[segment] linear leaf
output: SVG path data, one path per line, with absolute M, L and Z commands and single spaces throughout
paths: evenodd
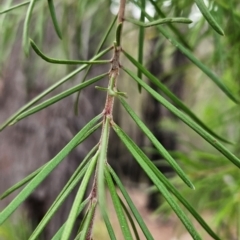
M 87 215 L 86 219 L 84 223 L 83 228 L 81 232 L 81 236 L 80 236 L 79 240 L 84 240 L 89 239 L 87 235 L 88 233 L 89 227 L 94 215 L 97 202 L 95 201 L 97 200 L 93 201 L 92 200 L 90 208 Z
M 48 163 L 29 183 L 12 201 L 1 213 L 0 211 L 0 224 L 2 224 L 15 210 L 34 190 L 61 162 L 77 145 L 78 144 L 87 137 L 88 137 L 88 132 L 96 123 L 102 116 L 102 113 L 94 118 L 83 128 L 74 137 L 55 157 L 51 160 Z
M 191 61 L 209 77 L 225 94 L 234 102 L 238 104 L 240 103 L 239 99 L 236 98 L 224 84 L 214 72 L 213 72 L 205 65 L 200 61 L 187 49 L 179 42 L 170 35 L 167 30 L 160 26 L 157 26 L 157 28 L 162 34 L 165 38 L 169 40 L 169 42 L 177 48 Z M 150 21 L 154 19 L 153 18 L 145 12 L 145 15 Z
M 145 39 L 144 35 L 145 35 L 145 28 L 140 26 L 139 30 L 138 43 L 138 62 L 142 64 L 143 62 L 144 43 Z M 144 23 L 145 19 L 145 16 L 143 11 L 141 11 L 140 17 L 140 21 Z M 141 8 L 145 10 L 146 4 L 146 0 L 141 0 Z M 138 68 L 138 70 L 137 74 L 139 78 L 142 78 L 142 73 Z M 138 84 L 138 89 L 141 94 L 141 85 Z
M 112 226 L 107 213 L 106 210 L 107 209 L 101 209 L 101 213 L 105 223 L 109 236 L 111 240 L 117 240 L 116 235 L 115 237 L 115 233 Z
M 4 10 L 0 11 L 0 14 L 3 14 L 11 11 L 21 7 L 24 6 L 28 5 L 30 2 L 31 1 L 25 1 L 25 2 L 18 4 L 15 5 L 11 7 Z
M 124 51 L 123 51 L 126 57 L 142 72 L 145 76 L 149 78 L 149 80 L 162 90 L 174 103 L 190 117 L 196 122 L 203 128 L 212 135 L 216 138 L 224 142 L 229 143 L 231 143 L 229 141 L 218 135 L 202 122 L 186 105 L 171 91 L 163 84 L 162 84 L 160 80 L 159 80 L 145 68 L 144 67 L 144 66 L 139 63 L 130 55 Z
M 88 168 L 82 181 L 76 196 L 74 201 L 72 207 L 65 225 L 64 230 L 62 234 L 61 240 L 68 240 L 71 234 L 71 232 L 78 214 L 78 209 L 81 203 L 83 198 L 88 184 L 91 176 L 95 168 L 96 163 L 98 158 L 98 151 L 93 158 Z
M 202 218 L 195 210 L 181 195 L 176 189 L 169 181 L 156 167 L 139 148 L 135 145 L 136 148 L 141 156 L 144 160 L 149 166 L 155 174 L 164 184 L 174 195 L 186 208 L 194 217 L 200 224 L 209 234 L 211 236 L 215 239 L 217 240 L 221 240 L 219 238 L 212 230 L 208 225 Z M 117 183 L 116 178 L 117 178 L 116 174 L 113 174 L 114 178 L 117 184 L 120 180 Z M 114 173 L 112 169 L 111 170 L 111 174 Z M 122 191 L 119 185 L 118 185 L 121 191 Z
M 23 179 L 18 182 L 8 189 L 2 194 L 1 194 L 0 198 L 1 200 L 8 196 L 9 195 L 13 192 L 21 187 L 27 183 L 35 177 L 48 163 L 45 164 L 33 172 Z
M 83 70 L 88 66 L 85 64 L 67 75 L 67 76 L 63 78 L 48 88 L 40 94 L 25 105 L 21 108 L 4 122 L 0 127 L 0 131 L 1 131 L 11 122 L 18 116 L 44 97 L 51 92 L 61 85 L 74 76 Z M 109 47 L 91 59 L 94 60 L 99 58 L 102 56 L 112 49 L 112 47 Z
M 206 20 L 207 20 L 210 25 L 215 31 L 221 35 L 224 35 L 224 31 L 222 29 L 210 13 L 207 8 L 203 0 L 194 0 L 196 4 Z
M 136 227 L 133 219 L 129 211 L 120 197 L 118 196 L 119 199 L 121 203 L 121 205 L 124 211 L 125 212 L 128 219 L 131 225 L 131 227 L 133 231 L 136 238 L 136 240 L 140 240 L 140 238 Z
M 105 170 L 105 177 L 112 200 L 118 219 L 123 235 L 125 240 L 131 240 L 133 239 L 129 228 L 128 223 L 126 218 L 120 201 L 113 182 L 110 174 L 106 167 Z
M 26 55 L 30 54 L 29 53 L 29 28 L 32 12 L 35 4 L 37 0 L 30 0 L 30 2 L 27 10 L 26 17 L 24 22 L 23 33 L 23 47 Z
M 83 160 L 79 166 L 75 171 L 69 180 L 59 194 L 53 203 L 50 207 L 47 212 L 30 237 L 29 240 L 33 240 L 36 239 L 43 230 L 46 225 L 50 220 L 55 213 L 59 208 L 67 197 L 78 183 L 81 179 L 85 173 L 90 162 L 90 159 L 93 153 L 96 152 L 98 146 L 95 146 L 87 155 Z
M 165 107 L 175 115 L 179 118 L 191 128 L 201 136 L 221 153 L 234 164 L 238 167 L 240 167 L 240 159 L 238 158 L 226 148 L 212 136 L 207 132 L 200 126 L 182 112 L 178 110 L 178 109 L 165 99 L 159 94 L 151 88 L 144 82 L 140 79 L 133 73 L 129 70 L 123 68 L 135 81 L 141 84 L 143 88 Z
M 54 27 L 55 30 L 59 38 L 62 39 L 62 35 L 57 19 L 54 5 L 53 0 L 48 0 L 48 4 L 50 13 Z
M 105 165 L 107 158 L 107 152 L 109 133 L 110 127 L 109 123 L 110 119 L 106 117 L 103 129 L 100 146 L 100 150 L 97 169 L 97 190 L 98 198 L 100 209 L 103 215 L 102 210 L 106 208 L 105 197 L 104 175 L 104 171 Z
M 104 77 L 108 75 L 108 73 L 103 73 L 105 74 L 100 75 L 89 80 L 83 83 L 77 85 L 56 95 L 53 97 L 27 110 L 14 119 L 15 120 L 11 123 L 10 123 L 11 125 L 37 112 L 55 103 L 84 88 L 98 81 Z
M 172 24 L 169 24 L 168 27 L 173 31 L 184 46 L 189 49 L 192 50 L 192 48 L 186 41 L 183 34 Z M 166 16 L 164 12 L 158 7 L 157 2 L 153 0 L 149 0 L 154 7 L 156 11 L 157 14 L 163 18 L 166 18 Z
M 162 182 L 156 175 L 144 160 L 145 159 L 143 158 L 148 159 L 149 163 L 150 161 L 144 153 L 137 146 L 123 131 L 120 127 L 115 124 L 112 125 L 114 126 L 112 126 L 116 133 L 138 163 L 155 185 L 162 194 L 172 209 L 177 215 L 184 225 L 193 238 L 193 239 L 197 240 L 201 240 L 201 238 L 195 229 L 191 222 L 172 196 L 168 191 L 164 184 Z
M 89 165 L 90 164 L 86 164 L 79 172 L 79 169 L 75 171 L 74 175 L 75 176 L 71 178 L 60 193 L 57 198 L 53 203 L 46 213 L 43 218 L 34 231 L 29 238 L 29 240 L 36 240 L 47 224 L 51 219 L 56 212 L 63 203 L 65 199 L 66 199 L 73 189 L 79 182 L 86 172 L 87 168 Z
M 144 22 L 129 18 L 125 18 L 125 20 L 130 22 L 141 27 L 145 27 L 144 28 L 160 25 L 162 24 L 173 23 L 180 23 L 189 24 L 193 22 L 190 19 L 186 18 L 177 17 L 175 18 L 166 18 L 160 19 L 146 23 L 144 23 Z
M 60 240 L 62 235 L 62 233 L 64 229 L 66 223 L 64 223 L 59 229 L 53 237 L 52 240 Z M 90 199 L 88 197 L 87 199 L 83 201 L 80 205 L 79 209 L 78 210 L 78 215 L 80 214 L 87 204 L 87 202 L 88 204 Z
M 153 144 L 156 148 L 161 154 L 168 162 L 173 168 L 177 173 L 179 176 L 190 188 L 195 189 L 194 185 L 192 183 L 184 172 L 172 157 L 168 152 L 157 139 L 153 134 L 147 127 L 140 119 L 131 108 L 124 99 L 121 98 L 120 100 L 122 104 L 125 109 L 129 114 L 135 122 L 145 134 L 148 138 Z
M 131 199 L 128 193 L 124 187 L 121 181 L 114 171 L 111 167 L 112 166 L 108 165 L 108 169 L 110 172 L 113 178 L 120 190 L 127 203 L 140 227 L 146 238 L 146 239 L 150 240 L 154 240 L 153 236 L 152 235 L 144 222 L 144 221 L 134 204 Z
M 105 34 L 99 44 L 95 53 L 98 54 L 103 46 L 112 30 L 115 23 L 117 19 L 117 15 L 116 15 L 111 23 L 108 28 Z M 79 91 L 76 97 L 76 99 L 74 105 L 74 109 L 75 115 L 78 115 L 78 104 L 80 96 L 80 92 L 82 91 Z M 90 70 L 92 65 L 89 65 L 82 80 L 83 83 L 85 81 L 88 74 Z
M 42 58 L 44 60 L 51 63 L 60 64 L 74 64 L 72 65 L 81 64 L 103 64 L 110 63 L 110 60 L 95 60 L 91 61 L 87 60 L 88 61 L 82 60 L 69 60 L 59 59 L 51 58 L 43 54 L 32 39 L 30 39 L 30 43 L 32 47 L 36 54 Z
M 220 239 L 215 233 L 204 220 L 187 201 L 176 189 L 168 180 L 156 167 L 152 162 L 148 162 L 149 165 L 155 173 L 161 180 L 165 185 L 174 195 L 185 207 L 199 223 L 213 239 L 217 240 L 221 240 Z
M 63 193 L 67 190 L 78 175 L 79 173 L 88 163 L 96 152 L 98 148 L 98 144 L 96 145 L 94 145 L 96 146 L 92 148 L 82 161 L 81 163 L 75 171 L 74 173 L 69 180 L 62 190 L 61 192 Z M 55 200 L 55 201 L 59 199 L 57 198 L 60 198 L 62 194 L 60 193 L 56 199 Z M 49 210 L 51 208 L 50 206 Z
M 153 163 L 153 162 L 146 158 L 145 158 L 143 153 L 142 152 L 142 157 L 146 160 L 145 161 L 158 177 L 164 184 L 174 195 L 186 208 L 193 216 L 199 223 L 209 234 L 211 236 L 215 239 L 217 240 L 221 240 L 220 239 L 212 230 L 208 225 L 202 218 L 187 201 L 176 189 L 169 181 L 157 168 Z M 139 148 L 139 152 L 141 153 L 142 151 Z

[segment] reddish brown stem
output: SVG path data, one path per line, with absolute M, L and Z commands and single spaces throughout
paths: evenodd
M 118 16 L 118 23 L 122 23 L 124 19 L 124 14 L 125 10 L 126 0 L 121 0 L 120 3 L 119 11 Z

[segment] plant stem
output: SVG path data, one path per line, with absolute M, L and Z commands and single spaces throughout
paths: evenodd
M 118 16 L 118 27 L 116 31 L 118 36 L 118 40 L 114 42 L 114 49 L 113 56 L 111 60 L 111 67 L 109 71 L 109 82 L 108 84 L 106 100 L 105 105 L 103 112 L 103 122 L 102 133 L 100 139 L 99 146 L 99 150 L 101 149 L 104 136 L 104 131 L 107 126 L 108 130 L 107 128 L 108 135 L 104 138 L 108 138 L 106 139 L 105 139 L 108 145 L 109 134 L 111 125 L 111 122 L 113 118 L 113 113 L 114 99 L 116 95 L 117 91 L 117 80 L 121 66 L 119 61 L 120 57 L 121 49 L 120 42 L 122 26 L 124 15 L 125 10 L 126 0 L 121 0 L 120 3 L 119 11 Z M 98 188 L 98 170 L 100 169 L 97 169 L 95 174 L 91 192 L 90 194 L 90 198 L 91 204 L 95 203 L 99 199 Z M 92 238 L 92 232 L 94 223 L 95 209 L 91 221 L 86 238 L 86 240 L 91 240 Z M 105 121 L 110 121 L 110 124 L 104 124 L 108 122 Z M 119 25 L 121 25 L 120 27 L 119 29 Z M 107 161 L 107 159 L 104 160 Z
M 124 14 L 125 10 L 126 0 L 121 0 L 120 3 L 119 11 L 118 16 L 118 23 L 122 23 L 124 18 Z
M 95 171 L 94 180 L 91 192 L 89 198 L 90 196 L 90 205 L 95 204 L 96 204 L 97 200 L 97 171 Z M 96 209 L 95 207 L 92 217 L 88 230 L 86 237 L 86 240 L 91 240 L 92 238 L 92 234 L 94 221 L 95 217 Z

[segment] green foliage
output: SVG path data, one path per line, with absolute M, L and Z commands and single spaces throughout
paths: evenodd
M 201 169 L 202 165 L 201 160 L 193 161 L 183 154 L 172 154 L 166 150 L 126 101 L 122 97 L 127 96 L 118 90 L 121 86 L 122 73 L 126 72 L 139 86 L 139 90 L 143 89 L 205 140 L 220 154 L 215 157 L 211 158 L 213 166 L 221 164 L 234 173 L 230 177 L 234 179 L 239 175 L 235 174 L 240 166 L 240 159 L 220 142 L 230 143 L 228 139 L 215 132 L 203 121 L 165 85 L 155 76 L 148 71 L 143 63 L 144 41 L 144 28 L 156 26 L 156 32 L 169 40 L 172 45 L 178 49 L 197 67 L 215 83 L 215 87 L 223 93 L 225 98 L 238 107 L 239 99 L 211 69 L 208 64 L 201 61 L 196 57 L 191 47 L 195 44 L 189 44 L 188 39 L 182 36 L 175 23 L 191 23 L 188 13 L 183 17 L 165 17 L 164 6 L 161 2 L 150 0 L 155 13 L 153 18 L 147 12 L 145 1 L 132 1 L 141 11 L 140 19 L 125 18 L 124 11 L 129 5 L 122 0 L 119 7 L 118 20 L 116 25 L 116 16 L 111 22 L 95 51 L 95 55 L 89 60 L 70 60 L 51 58 L 42 53 L 30 37 L 32 35 L 30 26 L 33 16 L 38 18 L 38 10 L 48 8 L 56 34 L 63 42 L 63 46 L 67 49 L 68 43 L 64 36 L 67 32 L 67 26 L 61 26 L 53 1 L 49 0 L 47 6 L 38 4 L 40 1 L 33 0 L 12 6 L 6 1 L 6 8 L 0 10 L 0 14 L 10 14 L 23 6 L 27 6 L 23 29 L 23 49 L 28 56 L 31 47 L 46 62 L 68 65 L 83 64 L 55 83 L 32 100 L 7 119 L 0 127 L 1 131 L 10 125 L 15 124 L 19 121 L 95 83 L 109 74 L 109 83 L 107 88 L 99 87 L 97 88 L 106 92 L 106 103 L 104 109 L 99 110 L 100 114 L 95 117 L 87 123 L 57 155 L 44 165 L 2 194 L 1 199 L 5 198 L 14 191 L 27 184 L 8 206 L 0 212 L 0 224 L 4 223 L 19 206 L 65 158 L 71 151 L 79 145 L 101 126 L 102 134 L 96 145 L 86 156 L 62 190 L 30 237 L 31 240 L 37 239 L 57 210 L 78 183 L 79 188 L 66 221 L 52 239 L 65 240 L 69 239 L 79 214 L 86 210 L 75 239 L 91 239 L 94 222 L 95 210 L 99 208 L 111 239 L 117 239 L 107 212 L 106 195 L 106 190 L 109 191 L 123 235 L 125 239 L 139 239 L 136 225 L 138 225 L 147 239 L 153 239 L 152 235 L 117 175 L 107 161 L 110 131 L 112 128 L 146 174 L 153 182 L 158 192 L 162 194 L 171 210 L 173 210 L 191 235 L 193 239 L 202 239 L 199 233 L 187 213 L 191 213 L 194 218 L 213 239 L 221 239 L 202 218 L 195 207 L 190 204 L 184 197 L 185 188 L 185 184 L 192 189 L 200 189 L 207 184 L 207 171 Z M 157 168 L 146 155 L 126 133 L 114 122 L 113 109 L 115 97 L 119 100 L 129 115 L 155 147 L 160 154 L 174 169 L 181 180 L 177 176 L 174 181 L 182 188 L 175 187 Z M 125 20 L 139 26 L 138 51 L 138 61 L 126 50 L 122 48 L 121 44 L 126 39 L 123 30 Z M 229 198 L 224 199 L 226 206 L 220 213 L 216 215 L 217 222 L 221 222 L 229 209 L 239 208 L 239 200 L 237 190 L 240 182 L 227 182 L 225 191 L 229 193 Z M 41 100 L 58 87 L 85 69 L 87 70 L 81 83 L 40 103 Z M 224 35 L 223 31 L 202 0 L 195 0 L 196 3 L 206 20 L 217 33 Z M 84 21 L 83 9 L 94 18 L 95 13 L 99 14 L 98 8 L 103 2 L 93 7 L 96 1 L 81 1 L 74 6 L 82 14 L 80 18 Z M 89 70 L 93 64 L 109 64 L 110 72 L 101 74 L 86 81 Z M 122 52 L 137 69 L 137 76 L 133 71 L 129 70 L 126 64 L 121 65 L 119 60 Z M 189 13 L 192 4 L 187 1 L 179 1 L 173 6 Z M 167 97 L 162 96 L 142 79 L 142 75 L 147 76 Z M 93 175 L 92 189 L 88 197 L 84 199 L 86 190 Z M 113 55 L 112 60 L 105 60 L 99 59 L 111 50 Z M 116 37 L 111 39 L 112 45 L 102 50 L 107 41 L 112 35 Z M 199 197 L 209 202 L 213 199 L 203 194 Z M 213 184 L 208 189 L 213 192 L 217 187 Z M 165 23 L 172 32 L 159 25 Z M 175 161 L 179 158 L 183 161 L 180 165 Z M 218 174 L 213 174 L 214 180 L 218 179 Z M 183 205 L 188 211 L 184 211 L 179 203 Z M 219 181 L 222 180 L 222 171 L 219 175 Z M 240 17 L 233 13 L 238 21 Z M 7 32 L 2 38 L 8 37 Z M 117 192 L 118 187 L 122 195 Z M 203 176 L 202 181 L 197 179 Z M 230 43 L 235 39 L 229 39 Z

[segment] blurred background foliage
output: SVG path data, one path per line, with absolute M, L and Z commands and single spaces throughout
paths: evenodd
M 169 178 L 188 201 L 201 212 L 210 215 L 210 221 L 224 239 L 240 239 L 240 185 L 239 170 L 190 129 L 167 113 L 160 121 L 156 119 L 159 128 L 173 132 L 177 142 L 177 147 L 171 153 L 189 176 L 197 189 L 193 192 L 182 183 L 180 179 L 170 172 Z M 222 37 L 215 33 L 202 16 L 193 0 L 159 0 L 155 1 L 166 16 L 188 17 L 194 22 L 188 26 L 174 25 L 174 29 L 170 26 L 165 26 L 171 33 L 199 59 L 217 74 L 235 96 L 239 96 L 240 86 L 239 78 L 240 74 L 240 2 L 236 0 L 205 0 L 208 8 L 225 31 L 225 36 Z M 229 149 L 238 156 L 240 156 L 240 107 L 234 103 L 228 98 L 209 80 L 207 76 L 186 59 L 178 66 L 173 65 L 176 48 L 169 42 L 154 28 L 150 28 L 145 33 L 145 52 L 144 64 L 150 66 L 157 61 L 161 70 L 157 77 L 170 87 L 181 78 L 182 92 L 181 97 L 189 108 L 213 130 L 233 143 L 228 145 Z M 68 0 L 54 2 L 63 35 L 62 41 L 59 40 L 54 31 L 48 10 L 47 1 L 38 0 L 32 18 L 30 35 L 44 53 L 56 58 L 81 59 L 89 59 L 94 53 L 104 31 L 116 12 L 119 0 L 84 0 L 80 1 Z M 29 58 L 25 57 L 21 48 L 22 29 L 26 10 L 26 5 L 11 12 L 0 15 L 0 58 L 1 76 L 5 75 L 4 71 L 16 54 L 21 60 L 21 67 L 28 79 L 26 88 L 31 90 L 33 85 L 41 85 L 36 80 L 41 80 L 47 85 L 71 71 L 75 67 L 60 65 L 51 65 L 43 61 L 31 51 Z M 137 32 L 137 27 L 126 23 L 124 29 L 123 47 L 136 56 L 137 47 L 136 40 L 131 40 Z M 138 94 L 136 86 L 131 86 L 135 92 L 130 94 L 142 115 L 141 102 L 143 97 Z M 168 216 L 171 212 L 169 207 L 159 195 L 158 198 L 162 200 L 156 213 Z M 131 0 L 127 8 L 127 14 L 133 17 L 139 18 L 139 12 L 133 3 L 139 0 Z M 2 0 L 0 6 L 0 12 L 9 7 L 22 2 L 15 0 Z M 147 1 L 146 11 L 153 17 L 155 13 L 151 1 Z M 154 162 L 161 166 L 167 164 L 160 157 Z M 155 151 L 151 146 L 143 144 L 147 152 L 151 153 Z M 130 88 L 126 79 L 121 87 Z M 0 236 L 6 227 L 0 227 Z M 114 37 L 109 36 L 109 45 Z M 122 58 L 122 63 L 127 64 L 126 60 Z M 11 112 L 17 110 L 12 108 Z

